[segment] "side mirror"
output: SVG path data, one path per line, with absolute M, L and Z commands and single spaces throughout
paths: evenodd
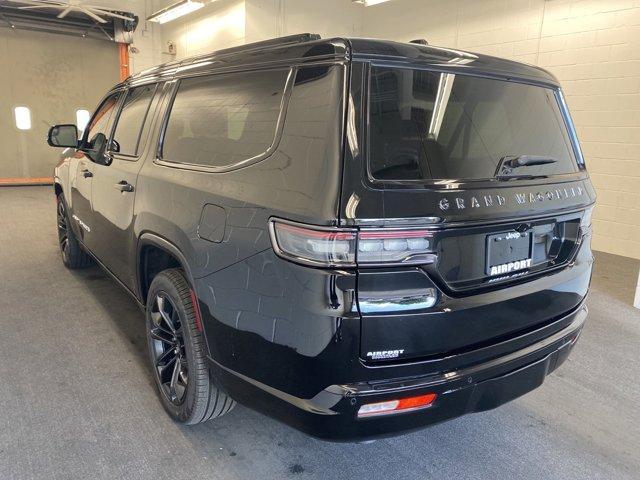
M 53 147 L 66 147 L 77 148 L 78 144 L 78 131 L 76 126 L 72 124 L 64 124 L 60 125 L 57 125 L 50 128 L 47 137 L 47 143 Z

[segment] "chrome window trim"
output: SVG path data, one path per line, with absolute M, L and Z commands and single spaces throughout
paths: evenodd
M 580 169 L 583 170 L 586 168 L 584 157 L 580 146 L 574 124 L 571 117 L 563 92 L 561 88 L 557 88 L 555 91 L 555 95 L 566 127 L 569 134 L 570 139 L 575 156 Z

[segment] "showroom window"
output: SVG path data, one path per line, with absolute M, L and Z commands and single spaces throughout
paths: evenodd
M 76 111 L 76 124 L 80 132 L 84 131 L 90 119 L 90 112 L 84 109 L 80 109 Z
M 30 130 L 32 126 L 31 119 L 31 113 L 29 107 L 20 106 L 19 107 L 15 107 L 14 111 L 15 119 L 15 123 L 16 127 L 20 130 Z
M 154 94 L 156 90 L 156 85 L 152 84 L 135 88 L 129 91 L 126 98 L 117 122 L 111 146 L 111 151 L 122 154 L 133 156 L 137 156 L 142 129 Z
M 218 76 L 209 76 L 186 79 L 181 81 L 172 107 L 164 138 L 162 157 L 164 161 L 213 167 L 230 166 L 265 153 L 274 142 L 288 70 L 276 70 Z

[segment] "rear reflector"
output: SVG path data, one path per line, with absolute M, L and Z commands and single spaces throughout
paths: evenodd
M 422 395 L 395 400 L 390 400 L 382 402 L 366 404 L 362 405 L 357 413 L 359 418 L 413 411 L 429 407 L 433 404 L 437 396 L 435 393 L 430 393 Z

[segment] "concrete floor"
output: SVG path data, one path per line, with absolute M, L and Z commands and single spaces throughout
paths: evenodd
M 248 479 L 252 478 L 395 479 L 433 478 L 552 479 L 640 479 L 640 355 L 640 312 L 631 307 L 639 262 L 599 253 L 589 304 L 592 314 L 574 354 L 541 388 L 497 410 L 471 415 L 406 436 L 365 445 L 321 443 L 241 406 L 220 420 L 195 427 L 180 427 L 167 417 L 156 398 L 145 355 L 143 317 L 132 300 L 97 268 L 77 273 L 64 269 L 57 250 L 53 189 L 45 187 L 0 188 L 1 227 L 0 232 L 0 479 L 124 478 L 129 479 Z

